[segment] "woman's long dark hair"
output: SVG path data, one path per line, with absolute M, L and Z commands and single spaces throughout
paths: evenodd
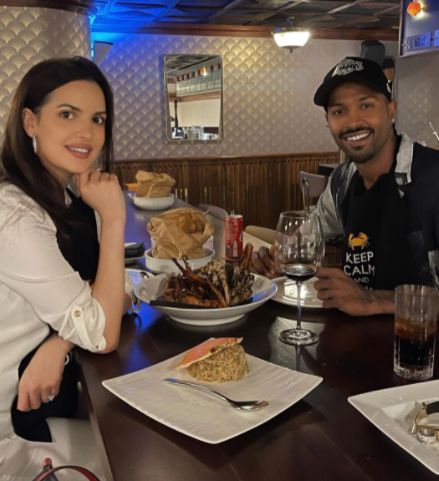
M 102 168 L 108 172 L 112 158 L 113 153 L 112 138 L 112 131 L 114 116 L 114 109 L 113 96 L 110 85 L 98 67 L 91 61 L 81 56 L 71 58 L 59 58 L 42 61 L 31 68 L 23 78 L 18 87 L 13 99 L 7 123 L 1 156 L 2 170 L 0 178 L 17 186 L 38 203 L 50 216 L 61 233 L 70 222 L 65 203 L 65 195 L 63 187 L 59 182 L 42 164 L 38 156 L 33 152 L 32 141 L 25 131 L 23 125 L 23 112 L 25 108 L 30 109 L 34 114 L 38 114 L 52 92 L 58 88 L 72 81 L 85 80 L 95 82 L 101 89 L 104 95 L 106 107 L 105 141 L 102 153 Z

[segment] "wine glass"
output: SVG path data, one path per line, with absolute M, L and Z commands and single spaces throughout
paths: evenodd
M 297 323 L 295 328 L 285 330 L 280 333 L 280 340 L 288 344 L 297 345 L 306 345 L 316 343 L 319 338 L 318 334 L 301 327 L 301 287 L 303 282 L 314 276 L 323 259 L 324 253 L 324 243 L 319 219 L 317 215 L 304 211 L 289 211 L 280 214 L 275 242 L 275 255 L 284 275 L 296 282 L 297 292 Z

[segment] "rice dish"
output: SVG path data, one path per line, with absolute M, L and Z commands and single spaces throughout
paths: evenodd
M 189 373 L 198 380 L 220 383 L 230 381 L 236 381 L 242 379 L 249 371 L 244 348 L 238 343 L 225 347 L 221 347 L 214 353 L 202 360 L 193 363 L 187 368 Z

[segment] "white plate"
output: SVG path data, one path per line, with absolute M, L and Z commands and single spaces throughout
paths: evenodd
M 249 312 L 255 309 L 267 301 L 275 295 L 278 287 L 270 280 L 262 276 L 255 275 L 255 281 L 253 285 L 253 291 L 252 302 L 236 306 L 223 308 L 185 308 L 153 305 L 153 307 L 159 311 L 167 315 L 172 319 L 180 323 L 198 326 L 205 326 L 220 325 L 230 323 L 239 319 Z M 148 299 L 142 292 L 142 286 L 141 284 L 135 288 L 135 295 L 145 303 Z
M 275 365 L 247 354 L 250 371 L 242 380 L 218 384 L 206 383 L 233 399 L 242 400 L 260 399 L 268 401 L 269 405 L 263 409 L 251 412 L 237 411 L 225 402 L 204 393 L 180 386 L 170 385 L 162 380 L 167 377 L 175 377 L 188 380 L 195 380 L 187 372 L 174 369 L 182 354 L 148 368 L 102 382 L 104 387 L 130 405 L 148 416 L 169 427 L 194 438 L 207 443 L 215 444 L 225 441 L 257 427 L 280 413 L 304 397 L 322 381 L 321 377 L 306 374 Z
M 145 253 L 145 264 L 147 268 L 151 271 L 155 273 L 170 273 L 177 274 L 181 272 L 171 259 L 163 259 L 155 258 L 151 256 L 151 250 L 147 250 Z M 214 258 L 215 252 L 214 250 L 203 248 L 203 257 L 196 259 L 188 259 L 188 263 L 190 267 L 194 270 L 204 266 Z M 183 261 L 178 261 L 181 263 Z
M 420 442 L 415 435 L 410 434 L 409 430 L 418 404 L 422 402 L 439 401 L 439 380 L 418 383 L 376 391 L 350 397 L 347 400 L 357 409 L 373 424 L 397 444 L 436 474 L 439 474 L 439 442 L 428 446 Z
M 162 210 L 168 208 L 174 204 L 174 194 L 170 194 L 169 196 L 163 197 L 150 197 L 152 198 L 144 197 L 137 197 L 135 194 L 133 197 L 133 203 L 138 207 L 142 209 L 149 210 Z
M 297 289 L 296 284 L 294 281 L 284 278 L 274 279 L 274 281 L 278 286 L 278 291 L 272 300 L 286 305 L 295 306 L 297 305 Z M 302 284 L 301 293 L 301 306 L 304 308 L 317 308 L 319 309 L 323 308 L 323 301 L 317 298 L 317 292 L 314 287 L 314 282 L 318 279 L 314 277 Z

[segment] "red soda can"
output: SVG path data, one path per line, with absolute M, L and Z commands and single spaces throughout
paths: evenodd
M 236 260 L 241 258 L 243 250 L 243 216 L 235 214 L 234 214 L 233 210 L 230 215 L 225 218 L 225 251 L 226 259 L 231 260 Z

